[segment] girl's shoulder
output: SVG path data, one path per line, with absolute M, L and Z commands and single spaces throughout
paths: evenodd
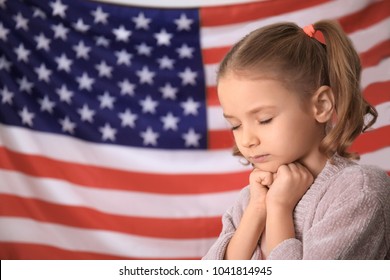
M 353 182 L 358 185 L 363 189 L 370 188 L 377 188 L 375 187 L 383 188 L 390 191 L 390 178 L 388 174 L 383 170 L 376 166 L 359 164 L 355 163 L 357 164 L 352 164 L 340 170 L 339 176 L 339 180 L 347 180 Z
M 327 164 L 322 172 L 316 180 L 317 190 L 321 193 L 321 189 L 326 192 L 326 197 L 331 197 L 336 201 L 367 199 L 374 200 L 383 203 L 384 200 L 390 201 L 390 178 L 385 171 L 375 166 L 363 164 L 335 155 Z
M 353 162 L 347 164 L 331 179 L 333 187 L 342 188 L 344 195 L 351 197 L 358 197 L 359 193 L 366 198 L 370 197 L 379 202 L 387 204 L 390 199 L 390 177 L 385 171 L 376 166 L 360 164 Z

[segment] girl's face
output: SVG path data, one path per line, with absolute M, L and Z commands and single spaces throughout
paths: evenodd
M 301 162 L 310 170 L 320 169 L 319 162 L 323 166 L 326 159 L 319 151 L 318 147 L 324 135 L 324 126 L 316 121 L 314 114 L 314 110 L 309 102 L 305 105 L 296 92 L 289 90 L 276 80 L 267 78 L 250 79 L 232 74 L 228 74 L 219 80 L 218 87 L 218 95 L 225 117 L 231 126 L 236 144 L 242 155 L 256 167 L 264 171 L 276 172 L 279 166 L 297 161 Z

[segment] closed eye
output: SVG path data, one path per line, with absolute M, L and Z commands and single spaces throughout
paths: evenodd
M 235 126 L 234 125 L 231 129 L 232 131 L 236 130 L 241 126 L 239 125 Z
M 268 124 L 274 119 L 271 118 L 266 120 L 260 121 L 258 122 L 263 125 Z

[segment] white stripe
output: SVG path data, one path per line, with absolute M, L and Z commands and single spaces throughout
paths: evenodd
M 21 153 L 40 155 L 64 161 L 113 168 L 130 171 L 151 173 L 180 174 L 192 174 L 230 172 L 242 171 L 246 169 L 240 164 L 239 160 L 231 155 L 231 149 L 221 150 L 200 150 L 196 151 L 176 150 L 172 151 L 142 148 L 136 148 L 105 144 L 98 144 L 75 139 L 71 137 L 41 132 L 34 132 L 28 129 L 0 124 L 0 145 Z
M 172 0 L 163 0 L 165 1 L 157 0 L 146 0 L 148 1 L 142 0 L 93 0 L 99 2 L 116 4 L 132 6 L 139 6 L 157 8 L 155 7 L 168 8 L 193 8 L 200 7 L 215 6 L 236 4 L 240 4 L 261 1 L 265 0 L 207 0 L 209 1 L 201 0 L 182 1 Z
M 230 127 L 228 123 L 224 118 L 223 115 L 223 111 L 221 106 L 209 106 L 207 110 L 208 117 L 207 115 L 208 126 L 210 130 L 230 130 Z
M 372 125 L 372 129 L 375 129 L 390 125 L 390 101 L 383 103 L 375 107 L 378 112 L 378 116 L 377 120 L 373 126 Z
M 352 40 L 355 48 L 359 53 L 367 51 L 376 45 L 389 39 L 390 39 L 390 17 L 380 22 L 367 28 L 362 29 L 353 33 L 349 34 L 350 39 Z
M 341 1 L 334 1 L 313 7 L 279 15 L 255 21 L 250 21 L 242 23 L 215 27 L 205 27 L 201 28 L 201 44 L 203 49 L 232 45 L 235 43 L 248 33 L 253 30 L 262 26 L 279 22 L 291 21 L 296 23 L 300 26 L 304 26 L 315 22 L 325 18 L 329 18 L 334 19 L 354 13 L 363 9 L 373 1 L 367 0 L 345 0 Z
M 217 86 L 217 75 L 219 64 L 219 63 L 215 64 L 208 64 L 204 65 L 205 78 L 206 82 L 206 86 Z
M 140 237 L 133 235 L 101 230 L 80 229 L 61 225 L 39 222 L 23 218 L 12 218 L 0 217 L 0 241 L 7 242 L 16 242 L 52 246 L 56 248 L 81 252 L 87 252 L 118 256 L 130 258 L 184 258 L 182 257 L 197 258 L 203 256 L 210 247 L 215 239 L 211 238 L 199 239 L 165 239 Z
M 237 196 L 238 190 L 207 194 L 176 195 L 172 194 L 167 195 L 125 191 L 96 189 L 82 186 L 55 179 L 37 178 L 32 177 L 13 171 L 5 171 L 0 169 L 0 176 L 1 180 L 0 189 L 1 194 L 13 195 L 25 198 L 39 199 L 48 202 L 68 206 L 80 206 L 89 208 L 110 214 L 145 217 L 164 218 L 183 218 L 206 217 L 213 217 L 222 215 L 226 210 L 227 205 L 232 205 Z
M 364 90 L 368 85 L 373 83 L 386 81 L 390 80 L 390 58 L 386 59 L 382 60 L 379 64 L 371 67 L 364 68 L 362 72 L 361 82 L 361 86 Z
M 376 166 L 386 171 L 390 171 L 390 147 L 386 147 L 384 148 L 376 151 L 361 155 L 361 158 L 359 162 L 361 164 L 366 164 Z

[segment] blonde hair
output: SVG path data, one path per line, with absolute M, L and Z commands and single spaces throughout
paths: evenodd
M 359 57 L 350 40 L 335 21 L 324 20 L 313 24 L 315 30 L 323 33 L 327 45 L 322 44 L 314 38 L 309 37 L 300 27 L 293 23 L 281 23 L 269 25 L 258 29 L 250 33 L 232 47 L 220 64 L 218 72 L 218 80 L 229 72 L 244 75 L 253 76 L 257 73 L 269 73 L 285 84 L 289 88 L 302 94 L 302 98 L 310 97 L 320 86 L 327 85 L 332 89 L 335 99 L 335 117 L 320 145 L 320 150 L 329 158 L 335 153 L 347 158 L 358 158 L 357 154 L 351 153 L 347 150 L 357 136 L 371 126 L 376 120 L 378 115 L 374 107 L 367 102 L 362 95 L 360 84 L 361 65 Z M 234 147 L 234 154 L 242 156 L 237 147 Z M 371 116 L 367 124 L 364 123 L 366 115 Z

